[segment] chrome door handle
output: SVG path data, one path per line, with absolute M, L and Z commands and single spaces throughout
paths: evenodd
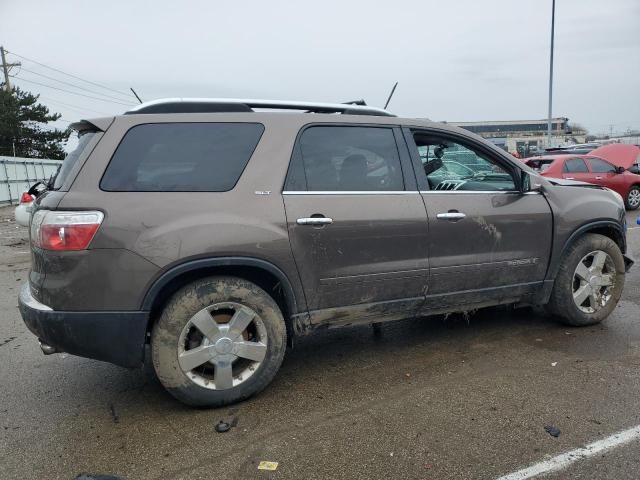
M 566 177 L 565 179 L 571 180 L 575 180 L 575 177 Z
M 449 212 L 445 213 L 440 213 L 435 216 L 439 219 L 453 220 L 457 220 L 462 219 L 466 217 L 466 214 L 459 212 Z
M 298 218 L 296 222 L 299 225 L 323 225 L 330 224 L 333 222 L 333 218 L 323 217 L 304 217 L 302 218 Z
M 596 176 L 595 178 L 596 180 L 600 180 L 604 177 L 598 176 Z

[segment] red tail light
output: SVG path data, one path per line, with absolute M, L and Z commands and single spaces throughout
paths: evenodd
M 96 233 L 104 217 L 103 213 L 98 211 L 64 212 L 40 210 L 33 215 L 31 225 L 31 240 L 34 246 L 44 249 L 60 251 L 69 251 L 86 250 Z
M 29 193 L 25 192 L 21 195 L 20 202 L 22 204 L 24 204 L 33 202 L 34 199 Z

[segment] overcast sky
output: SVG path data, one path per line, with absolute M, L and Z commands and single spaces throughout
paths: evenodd
M 245 97 L 337 102 L 363 98 L 371 105 L 382 106 L 394 81 L 400 82 L 389 109 L 400 115 L 454 121 L 533 119 L 546 118 L 547 108 L 551 0 L 437 0 L 378 2 L 374 1 L 326 0 L 319 2 L 285 1 L 134 1 L 0 0 L 0 43 L 12 52 L 121 91 L 132 85 L 145 100 L 169 96 Z M 640 128 L 640 0 L 557 0 L 554 116 L 566 116 L 595 133 Z M 62 75 L 10 54 L 8 60 L 24 62 L 14 81 L 19 86 L 42 94 L 42 100 L 71 120 L 103 113 L 119 113 L 128 107 L 34 85 L 28 80 L 92 95 L 27 71 L 46 75 L 120 98 L 124 97 Z

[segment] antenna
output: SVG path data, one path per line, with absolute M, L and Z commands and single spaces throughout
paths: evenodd
M 143 102 L 135 91 L 131 86 L 130 89 L 135 96 L 138 100 L 141 105 Z
M 388 104 L 389 104 L 394 93 L 398 84 L 398 82 L 395 82 L 394 86 L 393 86 L 386 102 L 384 106 L 384 109 L 387 109 Z

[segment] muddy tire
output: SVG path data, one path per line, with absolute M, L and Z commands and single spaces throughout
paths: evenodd
M 640 185 L 633 185 L 627 195 L 625 199 L 625 205 L 628 210 L 637 210 L 640 206 Z
M 625 281 L 625 268 L 623 256 L 618 245 L 610 238 L 597 234 L 586 234 L 573 243 L 564 254 L 555 281 L 550 301 L 545 309 L 561 322 L 573 326 L 584 326 L 596 324 L 608 317 L 615 308 L 621 296 Z
M 274 299 L 256 285 L 243 279 L 232 277 L 212 277 L 196 281 L 182 288 L 173 295 L 152 330 L 151 342 L 153 366 L 160 381 L 170 394 L 185 404 L 202 407 L 218 407 L 246 399 L 265 388 L 275 376 L 283 360 L 286 347 L 286 326 L 281 312 Z

